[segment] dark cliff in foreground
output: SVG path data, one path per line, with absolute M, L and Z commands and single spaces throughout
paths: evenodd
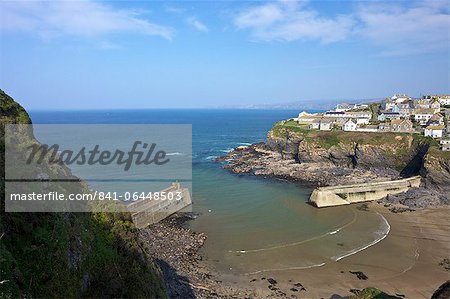
M 120 297 L 165 298 L 166 294 L 158 271 L 146 252 L 142 248 L 138 240 L 137 232 L 128 215 L 124 213 L 4 213 L 4 206 L 4 174 L 4 125 L 9 123 L 30 124 L 31 120 L 25 110 L 0 89 L 0 164 L 1 175 L 0 190 L 0 282 L 0 298 L 37 297 L 73 298 L 78 297 Z M 51 168 L 43 166 L 40 171 L 50 178 L 55 171 L 71 172 L 63 166 L 55 166 Z M 74 192 L 86 192 L 86 185 L 82 182 L 71 184 Z
M 281 178 L 293 181 L 297 181 L 317 186 L 347 184 L 389 180 L 416 175 L 422 175 L 422 188 L 415 188 L 405 193 L 388 197 L 389 202 L 400 203 L 413 207 L 437 206 L 450 203 L 450 152 L 443 152 L 439 149 L 439 145 L 435 140 L 416 134 L 392 133 L 376 133 L 312 130 L 276 124 L 269 132 L 265 143 L 256 144 L 246 148 L 239 148 L 233 151 L 227 156 L 220 159 L 228 162 L 226 166 L 236 173 L 251 173 L 264 176 Z

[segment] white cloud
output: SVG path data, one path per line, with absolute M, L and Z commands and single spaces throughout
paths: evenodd
M 450 1 L 446 0 L 439 1 L 421 1 L 409 7 L 403 7 L 399 5 L 395 5 L 377 4 L 360 8 L 357 13 L 360 20 L 363 25 L 357 33 L 383 48 L 382 54 L 387 55 L 398 55 L 431 52 L 450 49 Z
M 340 15 L 333 18 L 320 17 L 317 12 L 306 7 L 305 2 L 287 1 L 279 1 L 279 2 L 264 4 L 251 7 L 244 10 L 237 14 L 234 19 L 234 24 L 241 29 L 249 29 L 254 38 L 267 41 L 278 40 L 290 41 L 299 40 L 318 40 L 324 43 L 329 43 L 339 41 L 344 39 L 350 34 L 355 22 L 352 16 L 344 15 Z
M 210 31 L 209 30 L 207 26 L 196 18 L 197 17 L 190 17 L 186 20 L 188 24 L 194 28 L 199 31 L 206 32 Z
M 23 31 L 37 34 L 42 37 L 47 38 L 52 38 L 60 36 L 68 35 L 90 37 L 104 34 L 122 32 L 132 32 L 146 35 L 159 36 L 167 39 L 171 39 L 173 35 L 173 29 L 169 27 L 153 23 L 145 19 L 142 15 L 142 11 L 118 9 L 112 7 L 104 4 L 86 0 L 87 1 L 47 1 L 43 2 L 25 1 L 0 1 L 0 29 L 3 31 Z
M 345 15 L 325 16 L 307 6 L 307 1 L 281 1 L 254 5 L 246 8 L 234 15 L 233 23 L 237 28 L 249 30 L 253 39 L 268 41 L 278 40 L 282 41 L 315 40 L 325 43 L 339 42 L 350 38 L 357 39 L 363 39 L 379 47 L 383 55 L 399 55 L 450 50 L 450 0 L 425 0 L 413 2 L 365 2 Z

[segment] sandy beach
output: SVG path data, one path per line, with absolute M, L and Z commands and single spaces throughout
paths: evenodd
M 191 298 L 229 297 L 236 298 L 326 298 L 352 295 L 352 291 L 361 290 L 367 287 L 375 287 L 389 294 L 404 298 L 430 298 L 433 293 L 442 283 L 450 278 L 450 272 L 438 263 L 450 256 L 450 237 L 449 232 L 450 208 L 424 209 L 399 213 L 393 213 L 378 203 L 369 203 L 368 208 L 373 212 L 378 212 L 386 218 L 391 227 L 389 234 L 377 244 L 337 261 L 330 260 L 323 266 L 300 270 L 267 271 L 253 275 L 245 275 L 225 274 L 216 268 L 217 264 L 199 252 L 204 242 L 208 242 L 206 236 L 200 232 L 193 232 L 184 226 L 186 219 L 164 221 L 143 231 L 146 246 L 156 257 L 166 279 L 170 284 L 173 298 L 179 295 Z M 170 248 L 185 248 L 175 251 Z
M 427 209 L 401 213 L 393 213 L 376 203 L 371 203 L 368 208 L 377 211 L 387 219 L 391 226 L 391 230 L 388 236 L 380 242 L 364 250 L 335 262 L 331 261 L 323 266 L 304 270 L 266 272 L 261 274 L 246 277 L 238 276 L 221 277 L 225 281 L 236 286 L 253 289 L 258 297 L 276 297 L 329 298 L 335 294 L 342 296 L 352 295 L 350 289 L 362 289 L 368 287 L 376 287 L 392 295 L 409 298 L 430 298 L 433 293 L 442 283 L 450 278 L 450 272 L 446 270 L 439 264 L 442 259 L 450 257 L 450 241 L 449 228 L 450 212 L 449 208 Z M 361 271 L 368 277 L 366 281 L 349 272 Z M 269 290 L 268 278 L 274 279 L 277 283 Z M 300 283 L 305 290 L 301 291 Z

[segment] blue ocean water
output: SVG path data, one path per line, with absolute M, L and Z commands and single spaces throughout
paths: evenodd
M 30 113 L 33 123 L 40 124 L 192 124 L 193 132 L 193 143 L 194 163 L 203 163 L 205 158 L 210 160 L 215 156 L 222 155 L 231 148 L 264 140 L 267 132 L 276 121 L 297 116 L 298 110 L 240 110 L 232 109 L 228 110 L 184 109 L 160 109 L 156 110 L 103 110 L 81 111 L 31 111 Z
M 208 239 L 203 249 L 207 258 L 217 263 L 217 267 L 225 271 L 244 273 L 251 273 L 260 271 L 310 267 L 321 265 L 350 252 L 354 252 L 377 239 L 386 232 L 385 222 L 375 213 L 363 213 L 352 207 L 338 207 L 330 209 L 316 209 L 306 203 L 312 189 L 297 184 L 245 175 L 235 175 L 224 169 L 220 163 L 215 162 L 214 158 L 225 154 L 232 148 L 265 140 L 267 132 L 276 121 L 297 116 L 298 111 L 289 110 L 107 110 L 85 111 L 31 111 L 30 115 L 34 124 L 192 124 L 192 180 L 193 209 L 200 213 L 200 217 L 190 223 L 192 229 L 207 233 Z

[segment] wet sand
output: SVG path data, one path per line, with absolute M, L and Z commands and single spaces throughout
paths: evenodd
M 328 298 L 334 294 L 338 294 L 342 296 L 351 295 L 350 289 L 362 289 L 366 287 L 375 287 L 393 295 L 403 295 L 409 298 L 430 298 L 433 293 L 442 283 L 450 278 L 450 272 L 445 270 L 439 263 L 443 258 L 450 258 L 450 208 L 425 209 L 412 212 L 394 213 L 375 203 L 370 203 L 369 208 L 373 211 L 377 211 L 385 217 L 391 226 L 391 230 L 388 236 L 380 242 L 364 250 L 335 262 L 330 261 L 321 267 L 302 270 L 270 271 L 256 275 L 240 276 L 231 275 L 220 277 L 223 281 L 240 288 L 253 290 L 260 297 L 270 297 L 274 296 L 312 298 Z M 361 271 L 367 276 L 368 280 L 362 280 L 350 272 Z M 270 290 L 267 278 L 273 278 L 277 283 Z M 299 287 L 294 285 L 299 282 L 306 290 L 300 291 Z

